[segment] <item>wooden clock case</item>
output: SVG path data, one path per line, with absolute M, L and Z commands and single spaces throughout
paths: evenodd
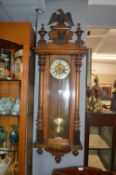
M 79 109 L 80 103 L 79 105 L 80 93 L 80 76 L 82 61 L 82 57 L 87 53 L 87 49 L 84 45 L 84 43 L 81 38 L 83 32 L 80 27 L 79 22 L 77 25 L 77 30 L 74 32 L 71 29 L 72 23 L 66 23 L 64 16 L 66 17 L 67 14 L 64 14 L 62 10 L 63 15 L 57 18 L 57 24 L 51 26 L 51 30 L 48 33 L 49 39 L 50 41 L 45 40 L 45 36 L 47 32 L 44 27 L 43 23 L 39 32 L 40 36 L 40 40 L 38 42 L 36 48 L 35 46 L 35 51 L 39 58 L 39 99 L 38 108 L 37 131 L 37 139 L 35 145 L 38 149 L 38 153 L 42 155 L 43 149 L 53 154 L 55 157 L 56 162 L 59 163 L 63 155 L 72 151 L 75 156 L 78 155 L 78 150 L 83 149 L 80 140 L 80 116 Z M 57 103 L 54 106 L 54 102 L 55 101 L 51 102 L 51 95 L 53 100 L 56 96 L 52 87 L 51 89 L 51 84 L 54 84 L 55 81 L 53 77 L 51 79 L 50 71 L 50 67 L 53 61 L 60 58 L 66 60 L 70 67 L 70 73 L 68 81 L 70 85 L 69 92 L 70 90 L 70 97 L 68 103 L 68 113 L 63 115 L 67 117 L 67 124 L 66 128 L 68 128 L 62 137 L 55 137 L 54 129 L 51 132 L 53 133 L 49 134 L 49 133 L 51 129 L 50 124 L 50 119 L 53 110 L 58 108 Z M 73 42 L 70 42 L 74 33 L 76 33 L 77 40 Z M 66 100 L 61 102 L 65 104 Z M 54 23 L 50 21 L 49 24 Z M 52 107 L 49 106 L 52 105 Z

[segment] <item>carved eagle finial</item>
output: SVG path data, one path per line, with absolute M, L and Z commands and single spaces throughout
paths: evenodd
M 65 25 L 63 24 L 70 26 L 74 26 L 74 25 L 71 14 L 70 12 L 64 13 L 62 9 L 58 9 L 57 11 L 52 14 L 50 19 L 48 23 L 49 25 L 55 23 L 56 23 L 60 25 Z

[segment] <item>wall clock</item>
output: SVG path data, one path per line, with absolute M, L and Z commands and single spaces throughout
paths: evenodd
M 55 14 L 56 16 L 54 20 L 54 13 L 51 17 L 49 24 L 52 24 L 51 29 L 48 34 L 50 40 L 48 43 L 45 39 L 46 32 L 43 23 L 39 32 L 40 36 L 40 40 L 35 48 L 35 51 L 39 58 L 39 97 L 38 108 L 37 131 L 37 137 L 35 145 L 38 149 L 38 153 L 41 154 L 45 150 L 49 152 L 54 156 L 57 163 L 60 162 L 63 155 L 72 151 L 75 156 L 78 155 L 79 151 L 82 147 L 80 139 L 80 116 L 79 109 L 80 105 L 79 101 L 80 97 L 80 73 L 82 57 L 87 53 L 87 49 L 84 45 L 84 43 L 81 39 L 82 31 L 78 23 L 76 32 L 71 31 L 71 27 L 73 24 L 71 14 L 68 12 L 65 14 L 61 8 Z M 77 40 L 73 42 L 69 42 L 72 38 L 74 32 L 77 36 Z

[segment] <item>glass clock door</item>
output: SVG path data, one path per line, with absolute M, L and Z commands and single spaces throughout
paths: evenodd
M 70 66 L 68 61 L 62 56 L 59 58 L 56 57 L 51 61 L 50 66 L 50 82 L 49 86 L 50 90 L 49 99 L 49 120 L 48 133 L 49 139 L 68 139 L 69 137 L 69 116 L 70 92 Z

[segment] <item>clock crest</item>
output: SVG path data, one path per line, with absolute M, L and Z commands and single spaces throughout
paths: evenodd
M 82 57 L 87 53 L 87 49 L 84 45 L 84 43 L 81 38 L 83 32 L 80 27 L 80 24 L 77 24 L 77 29 L 75 33 L 70 29 L 73 24 L 71 15 L 69 12 L 65 13 L 60 8 L 57 12 L 52 15 L 50 19 L 49 24 L 54 24 L 48 34 L 50 40 L 49 42 L 45 40 L 46 31 L 43 24 L 39 32 L 40 36 L 40 40 L 35 48 L 35 51 L 39 58 L 39 97 L 38 108 L 37 131 L 37 137 L 35 145 L 38 149 L 38 153 L 41 154 L 45 150 L 49 152 L 54 156 L 57 163 L 61 162 L 61 157 L 66 153 L 72 152 L 76 157 L 78 155 L 79 151 L 82 147 L 80 139 L 80 114 L 79 110 L 80 106 L 79 100 L 80 88 L 80 73 Z M 76 41 L 70 42 L 74 33 L 78 36 Z

